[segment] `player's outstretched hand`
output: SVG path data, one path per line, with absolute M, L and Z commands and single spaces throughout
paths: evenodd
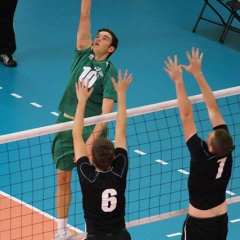
M 123 79 L 122 76 L 122 72 L 120 69 L 118 72 L 118 80 L 120 81 L 116 82 L 114 78 L 112 78 L 112 82 L 115 89 L 118 94 L 120 93 L 124 93 L 126 92 L 128 87 L 132 81 L 133 77 L 132 76 L 132 72 L 129 76 L 128 74 L 128 70 L 125 71 Z
M 182 65 L 182 69 L 183 68 L 187 71 L 193 75 L 195 75 L 199 73 L 201 73 L 201 64 L 203 56 L 203 54 L 202 52 L 199 56 L 199 48 L 196 48 L 192 47 L 192 57 L 188 51 L 187 50 L 186 55 L 189 61 L 189 65 L 188 66 Z
M 181 65 L 178 65 L 178 59 L 176 54 L 174 57 L 174 61 L 169 57 L 168 56 L 168 61 L 165 61 L 164 63 L 166 67 L 163 68 L 164 71 L 168 73 L 169 77 L 175 82 L 182 81 L 182 69 Z
M 76 85 L 76 93 L 78 100 L 78 102 L 86 102 L 90 96 L 93 91 L 93 89 L 92 87 L 89 91 L 88 88 L 89 84 L 89 80 L 85 80 L 81 79 L 83 80 L 77 82 Z

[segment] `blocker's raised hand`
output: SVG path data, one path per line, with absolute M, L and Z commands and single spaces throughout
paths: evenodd
M 91 94 L 92 94 L 93 90 L 93 89 L 92 87 L 89 91 L 88 85 L 89 87 L 89 80 L 86 81 L 86 87 L 84 84 L 84 80 L 80 81 L 79 80 L 76 84 L 76 94 L 79 102 L 82 101 L 87 101 Z
M 164 71 L 168 73 L 169 77 L 175 82 L 180 81 L 182 81 L 182 69 L 181 65 L 178 65 L 178 59 L 176 54 L 174 57 L 174 62 L 168 55 L 168 61 L 165 61 L 164 63 L 166 67 L 163 68 Z
M 132 76 L 132 72 L 129 76 L 128 74 L 128 70 L 125 71 L 123 79 L 122 76 L 122 72 L 120 69 L 118 72 L 118 80 L 120 81 L 116 82 L 114 78 L 112 78 L 112 82 L 114 87 L 117 92 L 118 93 L 122 92 L 126 92 L 126 91 L 128 87 L 132 81 L 133 77 Z
M 196 50 L 193 46 L 192 51 L 192 57 L 188 51 L 187 50 L 186 55 L 189 61 L 189 65 L 188 66 L 182 65 L 182 69 L 183 68 L 187 71 L 193 75 L 200 73 L 201 73 L 201 66 L 203 55 L 203 53 L 202 52 L 199 56 L 199 48 L 196 48 Z

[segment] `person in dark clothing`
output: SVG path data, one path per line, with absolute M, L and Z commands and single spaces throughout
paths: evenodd
M 211 89 L 206 81 L 201 69 L 201 65 L 203 53 L 199 54 L 199 49 L 192 48 L 192 56 L 188 51 L 186 54 L 189 61 L 189 66 L 178 64 L 178 60 L 176 54 L 173 61 L 169 56 L 165 63 L 166 67 L 164 69 L 169 75 L 175 84 L 178 103 L 185 139 L 190 155 L 190 172 L 188 180 L 189 202 L 188 212 L 183 227 L 182 240 L 226 240 L 228 229 L 228 222 L 226 198 L 226 189 L 231 176 L 232 168 L 232 152 L 234 149 L 233 140 L 230 134 L 226 123 L 223 118 Z M 201 90 L 207 108 L 210 121 L 213 129 L 209 134 L 205 142 L 198 135 L 194 120 L 194 116 L 191 103 L 187 95 L 182 76 L 182 68 L 194 76 Z
M 75 159 L 81 188 L 82 192 L 84 216 L 86 223 L 87 240 L 130 240 L 131 236 L 126 229 L 124 217 L 125 215 L 125 206 L 126 202 L 125 197 L 126 181 L 128 169 L 128 158 L 126 140 L 126 124 L 127 120 L 126 105 L 126 91 L 132 80 L 132 73 L 128 77 L 128 72 L 126 71 L 123 79 L 120 70 L 118 83 L 112 78 L 113 85 L 118 95 L 118 106 L 116 122 L 115 139 L 115 147 L 111 141 L 105 138 L 98 138 L 94 143 L 92 147 L 92 160 L 88 156 L 84 140 L 82 136 L 84 125 L 84 114 L 86 103 L 94 88 L 88 89 L 89 81 L 83 82 L 79 82 L 76 87 L 78 102 L 73 129 L 73 136 Z M 91 164 L 93 160 L 94 165 Z
M 16 50 L 16 45 L 15 34 L 13 25 L 13 21 L 16 8 L 18 1 L 19 0 L 1 0 L 0 3 L 0 60 L 4 65 L 9 67 L 13 67 L 17 66 L 17 62 L 16 61 L 12 56 Z

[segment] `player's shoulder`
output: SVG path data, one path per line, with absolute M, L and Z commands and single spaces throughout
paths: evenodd
M 127 156 L 127 150 L 123 148 L 118 147 L 116 148 L 115 149 L 115 156 L 119 155 L 120 154 L 125 155 L 123 156 Z
M 187 141 L 186 143 L 188 147 L 193 147 L 197 145 L 197 146 L 200 145 L 201 145 L 202 141 L 202 140 L 198 135 L 196 132 L 195 134 L 190 137 Z
M 76 165 L 79 167 L 81 167 L 83 163 L 89 164 L 90 166 L 90 162 L 88 157 L 86 156 L 82 156 L 77 160 Z
M 117 79 L 118 77 L 118 73 L 116 68 L 113 64 L 109 64 L 109 62 L 106 62 L 107 65 L 105 71 L 104 70 L 104 75 L 103 79 L 108 81 L 112 79 L 111 78 Z
M 92 49 L 92 47 L 89 47 L 85 49 L 79 49 L 75 48 L 75 57 L 81 57 L 86 55 L 89 56 L 89 59 L 94 59 L 94 55 Z
M 226 132 L 229 132 L 227 124 L 221 124 L 216 126 L 212 129 L 214 130 L 221 129 L 228 131 Z
M 118 72 L 117 71 L 117 70 L 114 64 L 114 63 L 109 60 L 106 60 L 106 66 L 109 70 L 114 71 Z

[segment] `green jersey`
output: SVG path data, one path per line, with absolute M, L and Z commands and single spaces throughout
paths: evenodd
M 112 83 L 111 78 L 117 79 L 117 71 L 115 67 L 109 60 L 97 61 L 94 60 L 94 55 L 91 47 L 85 50 L 75 50 L 75 54 L 73 62 L 70 71 L 70 76 L 66 88 L 64 92 L 58 108 L 59 112 L 64 112 L 72 116 L 75 116 L 76 108 L 78 101 L 76 94 L 75 85 L 78 80 L 86 82 L 89 79 L 89 88 L 93 87 L 94 89 L 86 104 L 85 113 L 85 118 L 102 114 L 102 106 L 103 98 L 108 98 L 117 101 L 117 94 L 114 88 Z

